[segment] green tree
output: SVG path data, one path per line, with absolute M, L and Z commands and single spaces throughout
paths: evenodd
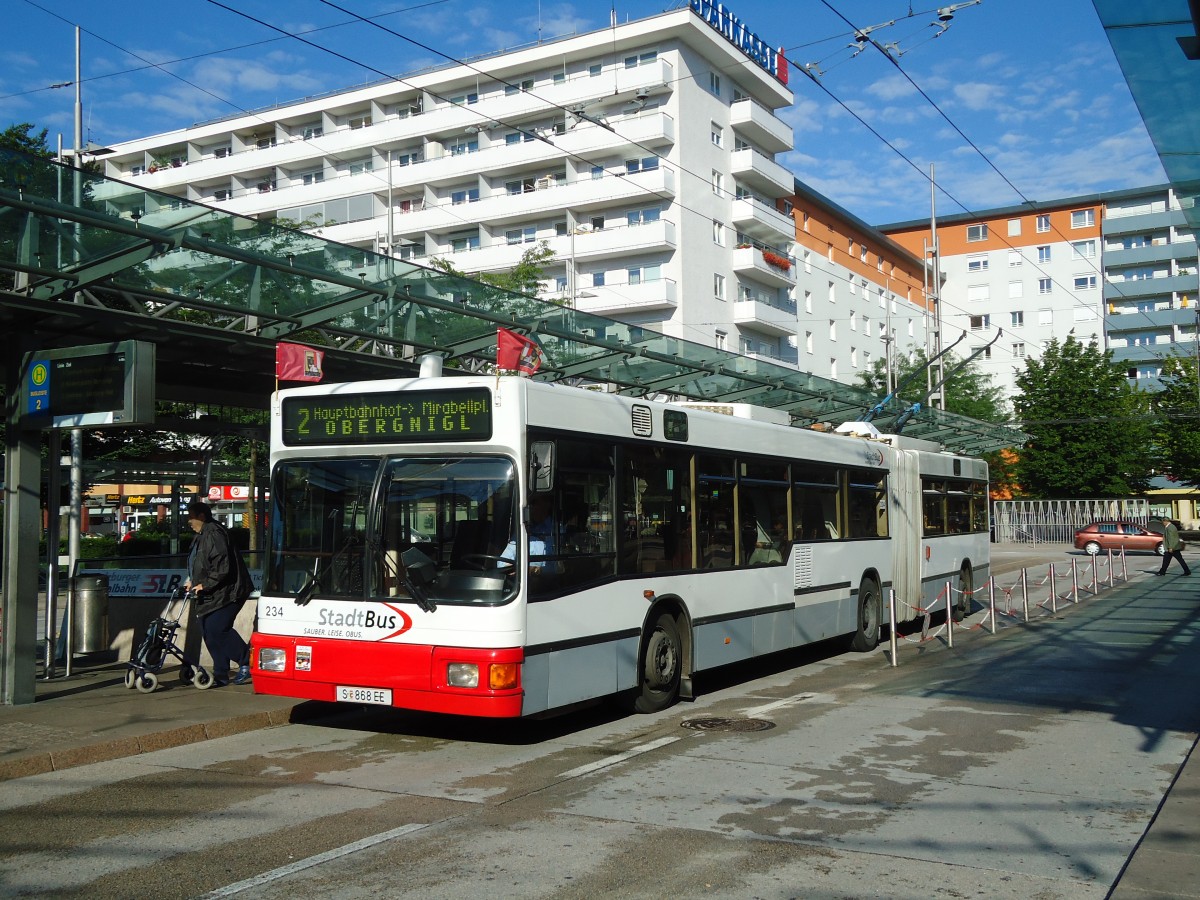
M 0 149 L 16 150 L 34 156 L 44 158 L 50 158 L 54 155 L 47 142 L 48 132 L 44 127 L 40 132 L 34 132 L 35 126 L 29 122 L 11 125 L 0 133 Z
M 1200 487 L 1200 390 L 1196 360 L 1178 356 L 1170 356 L 1164 360 L 1160 377 L 1164 389 L 1152 397 L 1155 413 L 1155 439 L 1160 455 L 1160 472 L 1173 477 L 1183 484 Z
M 963 362 L 949 352 L 943 359 L 945 372 L 954 372 L 944 385 L 945 411 L 989 422 L 1004 422 L 1007 418 L 1002 391 L 991 384 L 991 378 L 980 370 L 974 361 L 955 371 Z M 924 349 L 919 349 L 906 356 L 900 355 L 893 361 L 893 385 L 902 385 L 911 376 L 915 376 L 901 395 L 902 400 L 915 401 L 927 391 L 927 379 L 919 375 L 928 368 L 928 358 Z M 885 364 L 884 359 L 876 359 L 871 369 L 859 374 L 860 385 L 881 399 L 887 394 Z
M 448 260 L 438 257 L 429 258 L 429 266 L 454 277 L 472 279 L 505 291 L 536 297 L 540 296 L 542 290 L 541 281 L 544 277 L 545 265 L 556 256 L 547 242 L 543 240 L 526 250 L 515 265 L 506 271 L 492 273 L 488 272 L 468 274 L 456 269 Z
M 1146 490 L 1153 465 L 1152 436 L 1148 397 L 1132 388 L 1122 370 L 1112 362 L 1111 352 L 1101 350 L 1094 339 L 1085 345 L 1071 334 L 1064 343 L 1052 339 L 1039 359 L 1028 358 L 1016 378 L 1020 394 L 1013 400 L 1019 427 L 1031 436 L 1016 465 L 1017 479 L 1025 496 L 1050 499 L 1065 498 L 1126 497 Z

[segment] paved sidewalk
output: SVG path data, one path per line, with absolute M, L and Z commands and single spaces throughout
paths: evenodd
M 229 686 L 202 691 L 179 682 L 176 669 L 164 669 L 158 690 L 149 695 L 124 687 L 125 663 L 110 663 L 92 666 L 76 664 L 71 677 L 37 681 L 34 704 L 0 707 L 0 781 L 59 770 L 301 720 L 332 712 L 333 706 L 254 694 L 251 686 Z

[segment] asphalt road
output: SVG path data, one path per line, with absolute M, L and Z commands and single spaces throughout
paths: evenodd
M 902 645 L 896 669 L 884 652 L 836 656 L 823 646 L 702 677 L 699 700 L 652 716 L 625 716 L 603 705 L 544 722 L 496 723 L 364 709 L 308 725 L 290 725 L 5 783 L 0 795 L 0 893 L 7 896 L 106 897 L 521 897 L 1103 897 L 1143 832 L 1200 723 L 1200 701 L 1190 689 L 1200 674 L 1197 609 L 1187 580 L 1144 577 L 1158 561 L 1150 556 L 1134 572 L 1134 585 L 1020 626 L 1006 616 L 997 636 L 980 629 L 959 632 L 951 649 L 941 641 Z

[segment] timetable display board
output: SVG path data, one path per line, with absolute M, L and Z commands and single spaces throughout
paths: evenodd
M 291 396 L 283 399 L 281 413 L 282 441 L 285 446 L 328 445 L 357 445 L 488 440 L 492 435 L 492 397 L 486 388 L 344 393 Z
M 150 342 L 125 341 L 33 352 L 27 359 L 24 381 L 25 413 L 31 424 L 63 428 L 149 424 L 154 423 L 155 347 Z

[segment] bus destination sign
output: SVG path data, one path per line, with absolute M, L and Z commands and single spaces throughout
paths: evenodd
M 322 445 L 353 445 L 488 440 L 492 435 L 492 407 L 490 394 L 485 387 L 449 390 L 306 395 L 285 398 L 282 405 L 282 441 L 287 446 Z

